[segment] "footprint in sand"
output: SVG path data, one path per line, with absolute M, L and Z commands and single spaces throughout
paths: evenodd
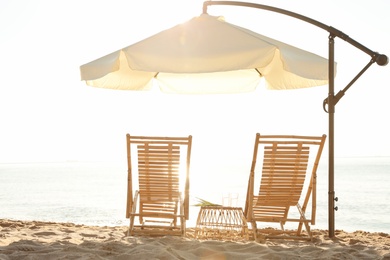
M 38 232 L 33 234 L 33 235 L 38 236 L 52 236 L 57 235 L 55 232 L 45 231 L 41 232 Z
M 61 229 L 62 232 L 67 233 L 75 233 L 75 231 L 70 229 Z
M 95 238 L 99 235 L 94 234 L 80 233 L 81 236 L 86 237 L 93 237 Z

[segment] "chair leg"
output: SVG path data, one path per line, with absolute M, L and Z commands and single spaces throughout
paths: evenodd
M 181 217 L 180 221 L 181 223 L 181 234 L 184 238 L 186 235 L 186 226 L 185 217 Z
M 311 241 L 312 239 L 312 235 L 310 226 L 307 220 L 306 221 L 305 213 L 302 209 L 302 207 L 298 204 L 297 203 L 297 208 L 301 216 L 300 219 L 303 221 L 299 222 L 297 233 L 298 237 L 300 235 L 302 230 L 302 226 L 304 225 L 307 233 L 310 238 Z
M 297 231 L 297 235 L 301 235 L 300 234 L 302 230 L 302 225 L 304 225 L 307 232 L 310 237 L 311 237 L 310 227 L 307 221 L 306 220 L 305 213 L 302 208 L 299 204 L 297 204 L 297 208 L 299 213 L 300 213 L 300 219 L 303 221 L 299 222 L 299 223 Z
M 133 235 L 134 221 L 135 216 L 134 218 L 134 216 L 130 216 L 130 222 L 127 236 Z
M 254 240 L 257 241 L 257 228 L 256 221 L 251 221 L 252 228 L 254 236 Z
M 136 213 L 136 209 L 138 201 L 138 197 L 139 191 L 137 190 L 134 195 L 133 201 L 132 210 L 131 214 L 135 214 Z M 133 235 L 134 223 L 135 216 L 134 215 L 130 215 L 130 221 L 129 225 L 128 236 Z
M 176 205 L 176 211 L 177 213 L 179 207 L 180 212 L 180 220 L 181 230 L 181 234 L 184 238 L 186 235 L 186 218 L 184 214 L 184 209 L 185 207 L 183 199 L 181 194 L 180 193 L 177 204 Z
M 281 220 L 280 224 L 281 230 L 284 232 L 285 231 L 284 226 L 284 224 Z

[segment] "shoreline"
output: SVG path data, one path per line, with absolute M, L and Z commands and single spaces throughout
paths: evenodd
M 247 259 L 251 258 L 276 259 L 384 259 L 390 259 L 390 235 L 386 233 L 376 232 L 356 231 L 351 233 L 336 229 L 336 235 L 335 239 L 330 239 L 326 230 L 313 229 L 313 241 L 283 240 L 268 239 L 263 243 L 258 243 L 252 240 L 247 241 L 203 240 L 194 238 L 194 228 L 187 228 L 187 237 L 168 236 L 156 237 L 136 236 L 126 237 L 128 226 L 91 226 L 79 224 L 38 221 L 31 221 L 0 219 L 0 259 L 18 259 L 26 257 L 30 259 L 56 259 L 65 257 L 73 257 L 79 259 L 125 259 L 131 257 L 139 259 L 149 259 L 153 258 L 166 259 Z

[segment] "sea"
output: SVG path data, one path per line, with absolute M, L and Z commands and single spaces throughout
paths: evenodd
M 129 221 L 125 216 L 127 189 L 127 162 L 73 162 L 25 163 L 0 163 L 0 219 L 29 220 L 56 222 L 69 222 L 77 224 L 100 226 L 119 226 L 128 225 Z M 370 232 L 379 232 L 390 233 L 390 157 L 346 157 L 335 159 L 335 191 L 337 211 L 335 211 L 335 229 L 350 232 L 360 230 Z M 199 208 L 195 205 L 199 197 L 215 203 L 222 203 L 223 197 L 228 192 L 232 198 L 236 199 L 234 206 L 244 207 L 248 176 L 247 168 L 241 170 L 239 166 L 212 171 L 216 178 L 206 179 L 201 176 L 199 166 L 195 171 L 191 171 L 190 218 L 187 223 L 188 227 L 195 226 Z M 328 177 L 327 160 L 323 160 L 318 168 L 317 189 L 317 207 L 316 224 L 311 228 L 318 229 L 328 229 L 329 225 L 328 202 Z

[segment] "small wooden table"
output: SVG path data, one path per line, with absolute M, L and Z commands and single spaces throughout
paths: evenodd
M 210 206 L 202 206 L 200 209 L 197 220 L 195 231 L 195 238 L 208 239 L 239 240 L 248 240 L 248 228 L 247 221 L 244 215 L 241 207 Z

